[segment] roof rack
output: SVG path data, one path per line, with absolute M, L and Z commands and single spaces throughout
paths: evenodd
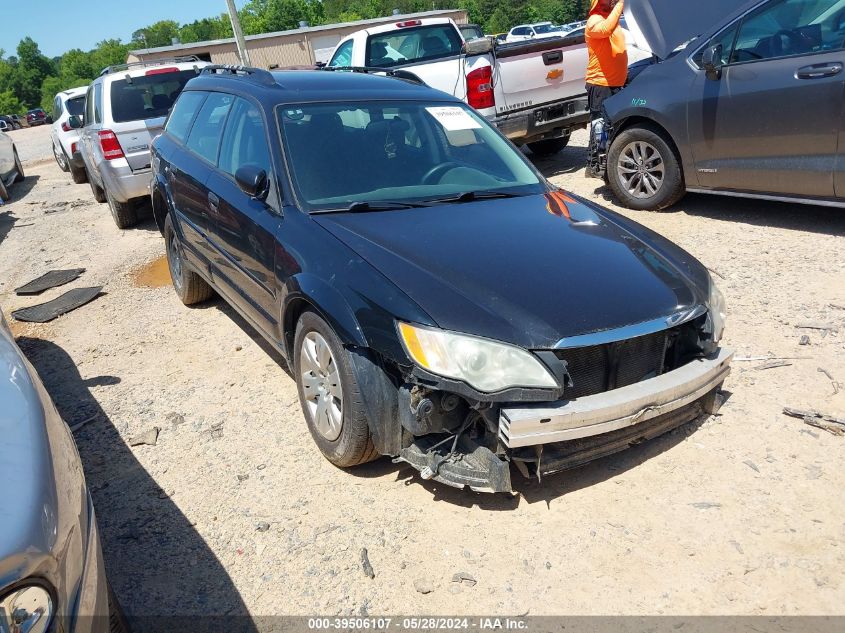
M 276 81 L 272 74 L 267 70 L 259 68 L 236 65 L 211 65 L 203 68 L 201 74 L 218 75 L 224 75 L 228 74 L 231 78 L 240 76 L 251 79 L 263 85 L 270 86 L 276 85 Z
M 184 56 L 126 63 L 108 66 L 101 71 L 99 75 L 101 76 L 115 72 L 119 72 L 127 70 L 134 67 L 139 67 L 152 66 L 170 63 L 200 62 L 201 60 L 195 55 Z
M 383 74 L 390 77 L 407 80 L 420 85 L 427 85 L 419 76 L 409 71 L 402 69 L 394 69 L 376 67 L 360 66 L 322 66 L 317 69 L 321 71 L 343 71 L 366 74 Z

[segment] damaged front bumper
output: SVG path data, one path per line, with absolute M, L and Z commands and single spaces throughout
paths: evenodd
M 476 425 L 465 424 L 457 432 L 445 436 L 438 433 L 418 437 L 400 451 L 397 460 L 409 463 L 420 471 L 422 477 L 460 488 L 468 487 L 475 491 L 492 492 L 511 492 L 510 463 L 514 462 L 524 475 L 529 475 L 528 464 L 538 477 L 576 467 L 658 436 L 706 414 L 714 413 L 718 406 L 718 392 L 729 373 L 734 351 L 723 348 L 705 358 L 697 359 L 657 377 L 594 395 L 551 403 L 510 403 L 489 409 L 478 415 Z M 491 412 L 498 412 L 498 425 L 493 417 Z

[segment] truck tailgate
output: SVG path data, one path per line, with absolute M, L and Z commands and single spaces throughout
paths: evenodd
M 532 42 L 511 44 L 498 47 L 496 51 L 497 64 L 494 76 L 497 114 L 503 114 L 583 95 L 585 91 L 585 77 L 587 62 L 587 50 L 583 37 L 569 38 L 549 38 Z

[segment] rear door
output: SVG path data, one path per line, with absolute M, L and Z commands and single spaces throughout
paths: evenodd
M 190 126 L 183 148 L 175 154 L 170 162 L 171 173 L 166 176 L 170 181 L 174 206 L 181 219 L 185 241 L 195 257 L 205 264 L 211 261 L 212 250 L 208 239 L 210 226 L 209 213 L 209 194 L 206 183 L 215 168 L 226 120 L 234 100 L 233 96 L 217 92 L 208 94 Z M 202 93 L 185 94 L 187 106 L 195 106 Z M 178 128 L 180 118 L 175 111 L 171 121 Z M 190 114 L 186 106 L 186 117 Z
M 98 183 L 103 183 L 99 170 L 99 165 L 102 160 L 102 151 L 99 141 L 98 132 L 102 129 L 103 97 L 103 80 L 94 83 L 90 86 L 86 95 L 84 121 L 84 126 L 80 136 L 83 147 L 83 158 L 88 174 Z
M 723 45 L 723 66 L 720 80 L 709 80 L 699 70 L 691 93 L 702 97 L 690 101 L 689 127 L 699 181 L 704 187 L 771 194 L 816 197 L 832 197 L 845 83 L 845 0 L 772 0 L 739 20 L 716 36 L 711 43 Z
M 150 143 L 162 130 L 167 114 L 187 82 L 197 74 L 193 68 L 181 70 L 175 67 L 154 67 L 143 71 L 135 76 L 125 75 L 110 82 L 109 99 L 109 115 L 107 119 L 117 137 L 131 169 L 135 171 L 150 169 Z
M 268 333 L 274 332 L 280 315 L 276 305 L 277 287 L 274 265 L 277 232 L 281 221 L 281 198 L 269 150 L 270 144 L 267 124 L 259 107 L 246 99 L 237 98 L 232 108 L 223 138 L 218 167 L 208 180 L 207 186 L 211 200 L 210 211 L 212 219 L 211 238 L 214 249 L 212 273 L 219 281 L 217 285 L 225 291 Z M 240 189 L 234 177 L 237 170 L 246 165 L 254 166 L 264 170 L 270 181 L 270 190 L 266 201 L 252 198 Z

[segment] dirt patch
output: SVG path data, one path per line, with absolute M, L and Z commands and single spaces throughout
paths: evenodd
M 166 256 L 162 256 L 133 271 L 130 275 L 133 285 L 137 287 L 156 288 L 170 286 L 172 283 Z

